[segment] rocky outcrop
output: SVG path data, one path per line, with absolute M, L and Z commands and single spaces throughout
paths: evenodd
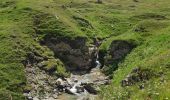
M 24 94 L 24 95 L 27 99 L 28 100 L 53 100 L 57 99 L 59 92 L 56 88 L 57 86 L 56 81 L 56 77 L 54 76 L 52 76 L 46 73 L 45 70 L 41 70 L 39 67 L 32 65 L 27 65 L 25 69 L 25 71 L 27 79 L 27 84 L 30 85 L 30 89 L 25 89 Z
M 123 60 L 126 56 L 126 55 L 130 53 L 131 51 L 135 46 L 134 44 L 128 41 L 122 40 L 116 40 L 112 41 L 112 42 L 108 51 L 106 52 L 101 52 L 101 55 L 103 58 L 101 62 L 103 62 L 104 59 L 104 69 L 103 67 L 104 72 L 108 75 L 110 74 L 118 68 L 118 63 L 122 61 L 123 61 Z M 105 55 L 104 57 L 102 56 Z
M 123 61 L 126 56 L 130 53 L 133 48 L 135 48 L 136 44 L 133 41 L 129 40 L 116 40 L 112 41 L 112 42 L 108 50 L 106 51 L 104 51 L 100 50 L 99 53 L 99 61 L 101 62 L 103 71 L 106 75 L 110 75 L 114 72 L 113 71 L 117 70 L 118 66 L 119 63 Z M 109 77 L 112 78 L 112 77 L 113 76 Z
M 134 44 L 127 42 L 129 41 L 120 40 L 116 40 L 112 42 L 110 46 L 109 53 L 111 56 L 112 60 L 119 60 L 123 58 L 134 48 Z
M 69 38 L 65 37 L 54 37 L 56 38 L 50 37 L 49 36 L 45 38 L 43 42 L 41 42 L 42 44 L 47 46 L 53 51 L 54 51 L 56 57 L 62 60 L 66 66 L 67 70 L 72 71 L 74 71 L 79 70 L 77 71 L 85 70 L 89 70 L 91 67 L 91 55 L 89 54 L 89 50 L 87 46 L 86 45 L 86 38 L 82 37 L 78 37 L 74 39 Z
M 129 86 L 133 85 L 138 82 L 143 82 L 148 80 L 153 77 L 154 77 L 158 76 L 154 73 L 155 72 L 149 69 L 142 69 L 139 67 L 135 68 L 134 68 L 131 73 L 126 76 L 126 78 L 121 81 L 121 85 L 122 87 Z M 141 84 L 140 88 L 144 88 L 143 84 L 142 86 Z
M 25 72 L 27 80 L 27 85 L 24 89 L 24 95 L 27 99 L 28 100 L 56 100 L 60 92 L 58 89 L 59 83 L 58 85 L 57 81 L 56 81 L 58 77 L 64 77 L 68 76 L 68 73 L 67 73 L 63 64 L 59 59 L 55 59 L 54 57 L 49 56 L 49 57 L 41 55 L 38 52 L 34 51 L 35 52 L 28 53 L 27 56 L 26 60 L 23 61 L 23 63 L 25 67 Z

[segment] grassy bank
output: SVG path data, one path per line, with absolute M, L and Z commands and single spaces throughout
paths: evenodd
M 165 99 L 170 98 L 169 91 L 170 80 L 169 82 L 170 75 L 169 71 L 170 65 L 170 7 L 169 8 L 170 1 L 166 0 L 105 0 L 102 4 L 98 4 L 93 0 L 71 0 L 21 0 L 0 0 L 0 100 L 8 100 L 12 98 L 14 100 L 23 100 L 22 92 L 26 84 L 26 78 L 22 61 L 26 59 L 28 53 L 32 52 L 36 52 L 43 56 L 55 56 L 47 47 L 40 46 L 39 41 L 43 39 L 44 37 L 49 35 L 54 37 L 57 36 L 69 37 L 74 38 L 78 36 L 87 37 L 89 44 L 94 37 L 102 38 L 106 38 L 100 48 L 102 50 L 106 51 L 109 49 L 110 45 L 113 40 L 124 40 L 132 42 L 137 45 L 125 58 L 123 61 L 118 64 L 118 69 L 113 73 L 113 77 L 111 85 L 102 87 L 101 97 L 105 100 L 123 99 L 123 100 L 128 98 L 133 100 L 137 99 L 141 100 L 146 99 Z M 150 70 L 151 76 L 148 80 L 137 82 L 131 86 L 123 87 L 121 85 L 121 81 L 137 67 Z M 140 85 L 144 85 L 144 89 L 139 89 Z

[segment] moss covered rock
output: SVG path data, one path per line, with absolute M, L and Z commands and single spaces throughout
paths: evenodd
M 49 59 L 46 61 L 42 61 L 42 62 L 38 64 L 38 67 L 50 73 L 50 74 L 54 74 L 58 76 L 65 76 L 65 77 L 69 75 L 66 71 L 64 64 L 58 59 Z

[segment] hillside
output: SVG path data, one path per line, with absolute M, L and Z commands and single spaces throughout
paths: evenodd
M 99 60 L 101 64 L 101 71 L 110 78 L 111 82 L 109 85 L 101 85 L 96 100 L 100 99 L 103 100 L 124 100 L 128 99 L 133 100 L 166 100 L 170 99 L 170 19 L 170 0 L 103 0 L 103 3 L 98 3 L 94 0 L 0 0 L 0 100 L 25 100 L 26 98 L 23 94 L 24 92 L 31 91 L 45 94 L 47 90 L 46 87 L 53 89 L 56 84 L 39 86 L 44 92 L 34 89 L 32 83 L 38 84 L 42 83 L 45 84 L 45 80 L 52 83 L 58 78 L 70 77 L 71 73 L 87 73 L 94 67 L 95 61 Z M 34 77 L 41 77 L 42 75 L 46 79 L 34 79 Z M 90 52 L 90 48 L 95 47 L 96 46 L 97 50 L 93 49 Z M 31 70 L 35 70 L 35 72 L 28 72 Z M 51 90 L 47 91 L 51 93 Z

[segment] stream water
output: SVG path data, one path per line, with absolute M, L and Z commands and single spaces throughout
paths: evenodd
M 100 71 L 100 65 L 99 61 L 96 61 L 96 63 L 98 63 L 96 67 L 92 69 L 89 73 L 83 75 L 79 75 L 71 74 L 71 77 L 66 79 L 69 84 L 73 84 L 72 88 L 70 88 L 70 90 L 73 94 L 74 95 L 67 94 L 65 93 L 59 96 L 58 100 L 99 100 L 95 98 L 97 98 L 97 94 L 92 94 L 88 92 L 89 91 L 83 88 L 83 92 L 81 92 L 77 93 L 77 91 L 76 87 L 81 87 L 83 83 L 84 84 L 91 84 L 95 86 L 95 90 L 96 88 L 98 92 L 99 88 L 98 86 L 104 84 L 106 84 L 108 82 L 108 78 Z
M 65 93 L 59 96 L 58 100 L 99 100 L 98 95 L 97 97 L 97 93 L 89 93 L 91 92 L 98 91 L 100 90 L 99 85 L 102 85 L 107 83 L 108 82 L 108 78 L 102 73 L 100 69 L 101 65 L 99 61 L 98 60 L 98 53 L 97 55 L 95 63 L 96 61 L 96 67 L 92 69 L 91 70 L 90 72 L 83 75 L 81 75 L 71 74 L 71 77 L 66 79 L 69 84 L 73 86 L 68 90 L 74 95 L 67 94 Z M 95 87 L 91 87 L 91 86 L 88 88 L 94 88 L 90 90 L 87 88 L 83 88 L 83 90 L 79 91 L 77 87 L 81 88 L 83 85 L 84 84 L 89 84 Z
M 24 92 L 25 97 L 26 95 L 27 100 L 100 100 L 98 97 L 98 91 L 100 91 L 99 85 L 105 85 L 109 83 L 109 78 L 102 73 L 100 69 L 101 65 L 99 60 L 98 59 L 98 52 L 96 52 L 96 58 L 94 62 L 96 63 L 96 67 L 92 68 L 89 73 L 79 74 L 72 73 L 70 77 L 68 78 L 63 79 L 54 77 L 49 75 L 44 71 L 34 65 L 30 65 L 29 62 L 26 66 L 26 72 L 28 84 L 33 88 L 31 89 L 33 90 Z M 94 51 L 94 47 L 90 50 Z

